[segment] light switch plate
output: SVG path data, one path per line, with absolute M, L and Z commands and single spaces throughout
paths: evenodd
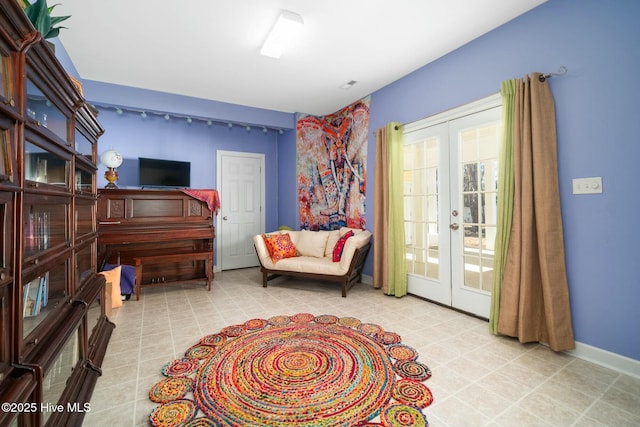
M 590 177 L 586 178 L 576 178 L 572 180 L 573 186 L 573 194 L 595 194 L 602 193 L 602 177 Z

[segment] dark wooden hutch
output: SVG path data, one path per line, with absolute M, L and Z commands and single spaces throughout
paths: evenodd
M 87 408 L 114 325 L 106 317 L 104 307 L 104 278 L 97 274 L 96 181 L 97 139 L 104 131 L 92 110 L 56 58 L 50 47 L 33 28 L 16 0 L 0 1 L 0 250 L 0 400 L 3 404 L 0 419 L 1 426 L 80 425 Z

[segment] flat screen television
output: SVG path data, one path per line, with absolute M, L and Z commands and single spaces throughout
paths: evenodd
M 165 187 L 190 188 L 190 162 L 169 160 L 145 158 L 139 158 L 139 187 Z

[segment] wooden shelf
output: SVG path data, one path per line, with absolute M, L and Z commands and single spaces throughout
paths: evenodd
M 16 1 L 0 2 L 0 180 L 0 391 L 0 401 L 25 405 L 35 410 L 0 413 L 0 425 L 57 426 L 80 425 L 84 414 L 80 412 L 53 413 L 42 410 L 43 405 L 61 405 L 65 408 L 80 407 L 89 402 L 114 325 L 105 315 L 104 277 L 97 274 L 96 174 L 97 141 L 104 131 L 96 117 L 51 50 L 34 29 Z

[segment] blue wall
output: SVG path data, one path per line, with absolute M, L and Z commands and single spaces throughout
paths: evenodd
M 638 100 L 640 93 L 640 2 L 633 0 L 583 0 L 551 0 L 541 6 L 404 78 L 372 94 L 369 148 L 374 153 L 374 130 L 391 121 L 410 122 L 498 92 L 501 80 L 523 76 L 534 71 L 554 72 L 563 64 L 569 69 L 566 76 L 549 79 L 556 105 L 559 175 L 569 285 L 576 341 L 640 360 L 640 275 L 635 269 L 640 263 L 640 227 L 635 224 L 640 217 L 640 192 L 636 188 L 638 162 L 640 158 L 640 126 Z M 602 176 L 604 193 L 596 195 L 572 195 L 572 178 Z M 375 196 L 375 190 L 369 185 L 369 201 Z M 372 214 L 369 209 L 367 221 L 372 224 Z M 370 157 L 369 168 L 374 167 Z
M 191 162 L 191 188 L 216 188 L 216 150 L 257 153 L 265 154 L 265 165 L 278 165 L 278 138 L 284 137 L 271 129 L 265 134 L 261 128 L 254 127 L 249 131 L 240 126 L 229 127 L 225 124 L 214 124 L 210 126 L 204 121 L 195 120 L 190 124 L 183 118 L 173 118 L 166 120 L 161 116 L 149 114 L 143 119 L 140 113 L 126 111 L 120 115 L 112 109 L 99 109 L 99 120 L 106 131 L 99 141 L 99 153 L 112 146 L 123 155 L 124 163 L 118 170 L 119 176 L 118 185 L 123 188 L 138 185 L 138 157 L 144 157 L 185 161 Z M 265 171 L 266 177 L 266 212 L 265 225 L 268 230 L 275 229 L 278 225 L 278 168 L 268 166 Z M 105 168 L 100 164 L 98 176 L 98 186 L 102 187 L 107 183 L 102 176 Z
M 640 157 L 640 123 L 636 98 L 640 91 L 640 25 L 640 2 L 633 0 L 550 0 L 541 6 L 407 76 L 372 94 L 369 140 L 367 207 L 366 219 L 371 228 L 373 221 L 375 130 L 390 121 L 411 122 L 498 92 L 501 81 L 522 76 L 535 71 L 554 72 L 562 65 L 568 68 L 567 75 L 549 80 L 556 104 L 560 188 L 572 313 L 576 339 L 580 342 L 640 361 L 640 276 L 634 269 L 639 260 L 640 226 L 636 225 L 640 208 L 640 192 L 633 189 L 637 179 L 636 165 Z M 143 123 L 140 118 L 101 113 L 100 120 L 108 131 L 100 142 L 100 151 L 112 144 L 123 152 L 124 157 L 164 157 L 191 160 L 198 173 L 193 186 L 215 187 L 215 151 L 219 149 L 264 152 L 267 157 L 267 230 L 281 224 L 298 225 L 295 179 L 295 132 L 291 130 L 282 135 L 235 129 L 208 128 L 203 124 L 189 127 L 185 124 Z M 142 99 L 158 109 L 168 111 L 168 106 L 186 114 L 206 112 L 230 120 L 244 121 L 293 129 L 294 115 L 187 98 L 156 94 Z M 119 103 L 142 102 L 139 90 L 127 88 L 111 91 L 89 81 L 84 91 L 89 100 Z M 604 192 L 598 195 L 573 195 L 571 179 L 590 176 L 602 176 Z M 365 273 L 372 274 L 370 260 Z

